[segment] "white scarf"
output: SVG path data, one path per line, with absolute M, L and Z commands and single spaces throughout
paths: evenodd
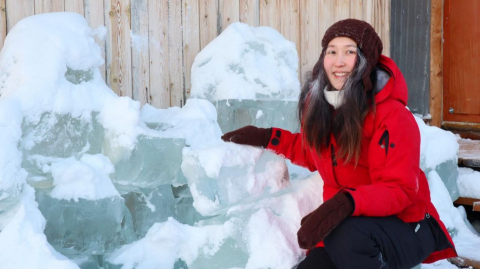
M 344 92 L 344 90 L 339 90 L 327 91 L 327 87 L 325 87 L 324 92 L 325 97 L 328 103 L 330 104 L 336 109 L 342 105 L 344 100 L 343 98 Z

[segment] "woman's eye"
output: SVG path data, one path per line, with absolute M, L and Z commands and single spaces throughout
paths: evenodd
M 354 50 L 349 50 L 348 49 L 347 54 L 356 54 L 356 51 Z
M 326 52 L 328 53 L 326 54 L 335 54 L 335 51 L 331 50 Z

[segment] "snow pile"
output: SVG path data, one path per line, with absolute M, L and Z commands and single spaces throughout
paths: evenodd
M 459 168 L 459 177 L 457 183 L 460 193 L 462 197 L 476 198 L 480 198 L 480 183 L 479 185 L 480 172 L 474 171 L 473 169 L 467 168 Z
M 421 137 L 421 157 L 422 169 L 425 171 L 435 169 L 437 166 L 450 160 L 457 160 L 457 158 L 459 147 L 457 139 L 453 133 L 441 129 L 433 126 L 427 126 L 421 118 L 415 116 L 418 125 L 419 125 Z
M 465 212 L 463 207 L 456 208 L 453 206 L 453 202 L 445 186 L 442 182 L 438 174 L 434 171 L 432 171 L 428 175 L 432 201 L 440 215 L 440 218 L 447 228 L 455 244 L 457 252 L 459 256 L 476 260 L 480 260 L 480 254 L 477 249 L 480 245 L 480 236 L 476 233 L 471 225 L 466 221 Z
M 440 177 L 447 189 L 452 200 L 456 200 L 460 195 L 457 185 L 458 171 L 458 156 L 459 146 L 456 138 L 453 133 L 443 130 L 437 127 L 427 126 L 420 117 L 415 116 L 415 118 L 419 127 L 421 136 L 421 147 L 420 166 L 427 176 L 427 178 L 431 171 L 435 171 Z

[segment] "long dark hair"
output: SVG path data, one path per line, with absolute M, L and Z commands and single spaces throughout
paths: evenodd
M 308 72 L 300 96 L 298 106 L 298 116 L 300 120 L 302 129 L 304 142 L 309 146 L 316 149 L 317 153 L 320 155 L 321 150 L 329 147 L 330 141 L 330 135 L 333 133 L 338 146 L 338 151 L 337 158 L 341 158 L 348 162 L 354 159 L 357 165 L 360 156 L 361 148 L 363 126 L 363 122 L 370 108 L 375 109 L 375 103 L 373 100 L 375 90 L 372 90 L 365 92 L 362 80 L 363 75 L 366 69 L 367 62 L 360 50 L 357 50 L 357 60 L 354 68 L 341 90 L 344 91 L 343 98 L 343 104 L 335 110 L 327 101 L 324 94 L 324 89 L 331 90 L 333 88 L 329 81 L 323 65 L 325 53 L 322 53 L 320 60 L 321 63 L 317 78 L 312 78 L 312 72 Z M 374 89 L 376 82 L 376 72 L 372 71 L 370 76 Z

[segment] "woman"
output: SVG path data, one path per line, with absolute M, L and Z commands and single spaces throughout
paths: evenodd
M 319 172 L 324 182 L 323 198 L 325 202 L 301 220 L 301 226 L 297 234 L 300 247 L 309 250 L 309 254 L 297 268 L 411 268 L 422 262 L 430 263 L 440 259 L 456 256 L 454 244 L 430 199 L 430 193 L 425 175 L 419 167 L 420 149 L 420 133 L 414 117 L 406 108 L 408 96 L 406 83 L 401 72 L 392 60 L 380 54 L 384 46 L 372 26 L 365 22 L 353 19 L 338 21 L 327 30 L 322 40 L 322 54 L 302 89 L 298 106 L 298 113 L 301 123 L 301 133 L 292 134 L 288 131 L 276 128 L 263 129 L 250 126 L 225 134 L 222 139 L 236 143 L 264 147 L 289 159 L 294 163 Z

